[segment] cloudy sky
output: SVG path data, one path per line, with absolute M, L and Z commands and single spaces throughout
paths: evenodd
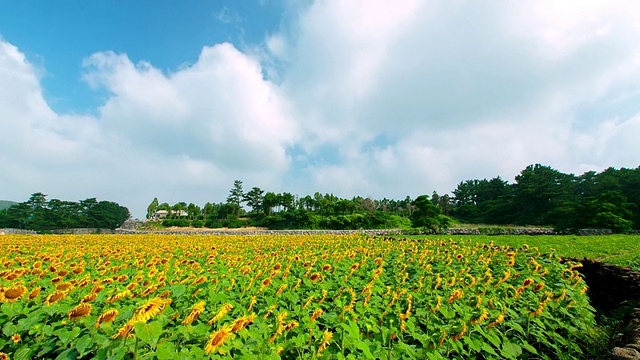
M 317 191 L 347 197 L 399 198 L 452 191 L 460 181 L 500 176 L 510 181 L 529 164 L 540 163 L 567 173 L 640 166 L 640 3 L 636 1 L 471 1 L 391 0 L 309 1 L 274 0 L 248 1 L 87 1 L 6 1 L 0 14 L 0 199 L 25 201 L 31 193 L 42 192 L 53 198 L 77 201 L 91 196 L 128 206 L 135 217 L 141 217 L 154 196 L 171 204 L 181 201 L 199 204 L 224 201 L 235 178 L 243 181 L 245 189 L 257 186 L 269 191 L 307 195 Z

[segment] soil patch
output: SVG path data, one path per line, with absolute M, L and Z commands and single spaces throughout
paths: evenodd
M 571 258 L 566 261 L 580 262 L 583 266 L 577 269 L 584 277 L 589 289 L 588 293 L 592 306 L 603 315 L 620 319 L 620 323 L 615 328 L 611 338 L 612 348 L 609 359 L 624 360 L 640 360 L 640 273 L 628 267 L 622 267 L 603 263 L 586 258 L 582 259 Z

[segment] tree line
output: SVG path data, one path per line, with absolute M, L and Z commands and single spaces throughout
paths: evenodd
M 113 229 L 117 228 L 126 220 L 130 218 L 130 213 L 127 208 L 114 202 L 106 201 L 99 201 L 95 198 L 90 198 L 77 202 L 55 199 L 47 200 L 47 195 L 39 192 L 31 195 L 27 201 L 13 205 L 7 209 L 0 210 L 0 228 L 8 228 L 27 229 L 41 231 L 77 228 L 90 228 Z
M 640 229 L 640 167 L 633 169 L 622 168 L 616 169 L 611 167 L 601 172 L 589 171 L 577 176 L 573 174 L 566 174 L 547 166 L 538 164 L 528 166 L 515 177 L 515 183 L 510 184 L 499 177 L 488 180 L 469 180 L 459 183 L 453 194 L 448 213 L 463 222 L 475 223 L 529 225 L 545 225 L 552 226 L 558 230 L 574 230 L 582 228 L 607 228 L 617 232 L 623 232 L 633 229 Z
M 364 198 L 359 196 L 347 199 L 330 194 L 315 193 L 301 197 L 287 192 L 280 193 L 268 192 L 256 186 L 245 192 L 241 180 L 235 180 L 225 202 L 205 204 L 202 208 L 192 203 L 188 204 L 182 202 L 172 205 L 154 199 L 147 209 L 147 218 L 153 219 L 158 210 L 166 211 L 165 226 L 225 227 L 262 226 L 274 229 L 319 229 L 400 228 L 415 227 L 435 229 L 447 228 L 454 221 L 471 224 L 534 226 L 550 226 L 562 231 L 570 231 L 585 228 L 606 228 L 618 233 L 640 228 L 640 169 L 609 168 L 599 173 L 590 171 L 578 176 L 561 172 L 548 166 L 537 164 L 526 167 L 516 176 L 514 184 L 499 178 L 461 181 L 451 194 L 440 195 L 434 191 L 431 196 L 421 195 L 414 199 L 408 196 L 401 200 Z
M 188 226 L 213 228 L 253 226 L 266 227 L 270 229 L 369 229 L 427 227 L 435 229 L 448 227 L 451 219 L 441 214 L 442 210 L 430 201 L 427 195 L 413 199 L 407 196 L 404 200 L 393 200 L 389 199 L 375 200 L 358 196 L 351 199 L 340 198 L 332 194 L 322 194 L 318 192 L 301 197 L 287 192 L 279 193 L 269 192 L 255 186 L 246 192 L 241 181 L 236 179 L 225 202 L 215 203 L 206 203 L 202 208 L 192 203 L 188 204 L 182 202 L 172 205 L 160 203 L 156 197 L 147 209 L 147 218 L 152 219 L 163 210 L 162 216 L 166 215 L 162 222 L 164 226 Z

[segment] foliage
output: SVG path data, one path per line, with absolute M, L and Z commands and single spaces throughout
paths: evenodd
M 450 221 L 448 217 L 442 215 L 442 209 L 432 202 L 427 195 L 421 195 L 415 199 L 412 203 L 415 209 L 411 216 L 412 227 L 428 229 L 432 231 L 435 231 L 448 228 Z
M 191 226 L 191 224 L 189 220 L 185 219 L 164 219 L 161 224 L 165 227 L 187 227 Z
M 3 210 L 10 208 L 12 206 L 17 205 L 17 203 L 16 202 L 4 200 L 0 200 L 0 211 Z
M 101 228 L 114 229 L 118 227 L 126 220 L 131 217 L 128 209 L 114 202 L 106 201 L 97 201 L 94 197 L 77 202 L 63 201 L 56 199 L 47 200 L 47 195 L 40 193 L 35 193 L 26 201 L 12 206 L 8 209 L 0 211 L 0 227 L 5 227 L 43 231 L 57 229 L 80 228 Z
M 241 207 L 241 203 L 244 197 L 243 186 L 242 181 L 238 180 L 235 180 L 232 189 L 231 189 L 227 198 L 227 205 L 232 206 L 235 211 L 236 217 L 240 216 Z
M 153 199 L 151 203 L 147 208 L 147 210 L 146 219 L 150 219 L 153 218 L 156 213 L 157 209 L 158 211 L 159 202 L 157 197 Z
M 138 357 L 166 359 L 176 358 L 301 359 L 385 359 L 514 358 L 570 359 L 581 357 L 584 334 L 594 327 L 593 311 L 584 292 L 588 289 L 576 269 L 577 264 L 561 263 L 553 253 L 545 255 L 528 245 L 517 248 L 432 238 L 419 240 L 391 240 L 352 236 L 314 236 L 186 237 L 150 235 L 130 236 L 39 236 L 7 235 L 0 238 L 0 247 L 6 250 L 1 259 L 0 352 L 12 358 L 113 358 Z
M 498 177 L 490 180 L 469 180 L 459 183 L 453 194 L 452 216 L 468 223 L 532 225 L 550 225 L 559 230 L 574 230 L 582 228 L 608 228 L 620 233 L 633 229 L 640 229 L 640 167 L 633 169 L 619 169 L 609 168 L 599 174 L 591 171 L 578 176 L 571 174 L 565 174 L 548 166 L 537 164 L 526 167 L 515 179 L 515 184 L 510 184 Z

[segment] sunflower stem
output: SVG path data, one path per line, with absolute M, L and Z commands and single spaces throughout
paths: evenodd
M 137 355 L 139 340 L 139 339 L 136 335 L 136 339 L 134 349 L 134 354 L 133 359 L 135 360 L 137 359 Z

